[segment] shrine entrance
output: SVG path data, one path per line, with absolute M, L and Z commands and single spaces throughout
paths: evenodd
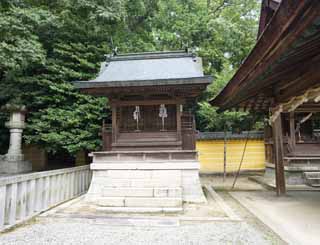
M 177 110 L 176 105 L 169 105 L 161 104 L 159 105 L 143 105 L 127 106 L 123 106 L 119 108 L 119 122 L 120 126 L 119 129 L 119 133 L 140 132 L 160 132 L 177 131 L 177 115 L 176 117 Z
M 109 127 L 113 129 L 113 136 L 106 129 L 102 139 L 104 140 L 106 149 L 121 150 L 131 150 L 136 151 L 140 150 L 167 149 L 182 149 L 181 128 L 181 112 L 182 106 L 175 101 L 157 101 L 157 103 L 150 101 L 131 102 L 133 105 L 128 105 L 129 101 L 120 100 L 114 101 L 112 100 L 113 120 L 113 126 Z

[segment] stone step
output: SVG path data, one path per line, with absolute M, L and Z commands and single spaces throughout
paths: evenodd
M 98 210 L 109 213 L 181 213 L 183 210 L 182 206 L 180 207 L 105 207 L 101 206 L 96 208 Z M 148 223 L 148 226 L 150 226 L 150 223 Z M 141 225 L 140 223 L 139 226 Z
M 303 176 L 307 185 L 314 187 L 319 187 L 320 185 L 320 172 L 305 172 L 304 171 Z
M 320 172 L 304 172 L 304 176 L 309 179 L 320 179 Z
M 181 208 L 182 206 L 182 198 L 166 198 L 146 197 L 100 197 L 96 202 L 98 206 L 107 207 L 134 207 L 141 208 L 145 207 L 156 208 L 154 207 L 161 208 L 169 207 L 176 208 Z
M 312 164 L 316 165 L 316 164 L 320 165 L 320 157 L 316 157 L 298 156 L 292 156 L 288 157 L 284 157 L 284 159 L 287 163 L 288 164 Z
M 316 184 L 314 183 L 310 185 L 308 185 L 315 188 L 319 188 L 320 186 L 320 184 Z
M 114 188 L 106 187 L 102 189 L 102 196 L 105 197 L 161 197 L 178 198 L 182 198 L 182 188 L 120 188 L 118 187 Z
M 178 178 L 166 179 L 168 180 L 158 178 L 158 179 L 152 178 L 154 179 L 142 179 L 144 178 L 138 179 L 108 179 L 102 182 L 101 180 L 99 184 L 103 186 L 103 188 L 166 188 L 164 187 L 171 188 L 176 188 L 181 186 L 182 182 L 181 178 L 176 177 Z

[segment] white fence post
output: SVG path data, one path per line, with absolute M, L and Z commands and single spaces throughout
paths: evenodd
M 50 190 L 51 192 L 50 187 L 50 176 L 46 176 L 48 177 L 45 177 L 44 182 L 44 195 L 43 206 L 44 208 L 50 206 Z
M 17 183 L 14 183 L 10 185 L 9 188 L 7 199 L 6 201 L 7 205 L 8 220 L 7 222 L 10 226 L 10 224 L 14 224 L 16 221 L 17 203 Z
M 6 199 L 6 186 L 4 185 L 5 186 L 0 186 L 0 230 L 2 229 L 5 223 L 5 215 Z
M 27 191 L 28 194 L 27 199 L 27 216 L 28 216 L 32 215 L 35 210 L 35 196 L 36 198 L 35 185 L 36 181 L 37 180 L 33 179 L 28 182 Z
M 39 178 L 34 181 L 36 181 L 35 196 L 35 211 L 39 212 L 40 211 L 42 210 L 43 206 L 43 198 L 44 180 L 43 178 Z
M 26 216 L 27 210 L 27 182 L 25 181 L 18 184 L 17 205 L 17 219 L 20 220 L 24 219 Z

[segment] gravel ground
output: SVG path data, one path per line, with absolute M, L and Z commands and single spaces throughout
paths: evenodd
M 112 220 L 104 219 L 100 217 L 96 219 L 91 219 L 83 217 L 79 218 L 73 218 L 69 215 L 64 218 L 58 218 L 53 215 L 46 217 L 42 217 L 38 218 L 34 221 L 19 227 L 7 233 L 0 234 L 0 245 L 21 245 L 36 245 L 57 244 L 62 245 L 66 244 L 113 245 L 129 245 L 133 244 L 154 245 L 163 244 L 167 245 L 194 244 L 252 244 L 256 245 L 273 244 L 285 244 L 282 239 L 247 210 L 226 191 L 218 192 L 226 204 L 233 209 L 242 221 L 233 221 L 229 220 L 204 222 L 199 222 L 191 221 L 185 222 L 181 221 L 178 227 L 179 221 L 168 223 L 164 226 L 155 226 L 165 224 L 165 222 L 154 223 L 150 222 L 153 226 L 149 225 L 148 221 L 158 217 L 150 216 L 147 220 L 147 224 L 142 225 L 125 226 L 126 223 L 118 219 L 121 216 L 114 216 Z M 243 185 L 247 190 L 248 184 L 244 181 Z M 129 217 L 135 220 L 139 218 L 132 215 Z M 213 183 L 208 178 L 208 184 Z M 132 222 L 138 225 L 139 222 Z
M 12 245 L 10 244 L 21 245 L 30 244 L 34 245 L 39 244 L 88 244 L 92 245 L 113 244 L 124 244 L 128 245 L 133 244 L 164 244 L 168 245 L 187 244 L 252 244 L 256 245 L 271 244 L 275 244 L 266 237 L 260 232 L 243 222 L 215 222 L 198 224 L 184 225 L 173 227 L 139 227 L 117 226 L 109 226 L 105 224 L 94 224 L 86 222 L 86 220 L 80 221 L 61 222 L 60 220 L 44 219 L 35 223 L 21 227 L 13 231 L 0 236 L 0 244 Z

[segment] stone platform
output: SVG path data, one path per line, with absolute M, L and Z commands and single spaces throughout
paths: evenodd
M 199 164 L 196 151 L 186 151 L 179 150 L 175 151 L 136 151 L 138 152 L 127 151 L 95 152 L 91 154 L 93 161 L 90 167 L 93 172 L 93 176 L 91 184 L 86 197 L 86 201 L 100 206 L 114 210 L 116 207 L 119 211 L 148 212 L 158 211 L 165 212 L 173 212 L 182 211 L 182 206 L 183 202 L 192 202 L 197 203 L 206 202 L 201 186 L 199 178 Z
M 305 185 L 306 183 L 305 174 L 303 173 L 314 172 L 320 172 L 320 164 L 290 164 L 292 165 L 284 166 L 284 170 L 286 182 L 287 185 Z M 275 166 L 272 164 L 266 164 L 266 168 L 265 177 L 270 178 L 275 178 Z

